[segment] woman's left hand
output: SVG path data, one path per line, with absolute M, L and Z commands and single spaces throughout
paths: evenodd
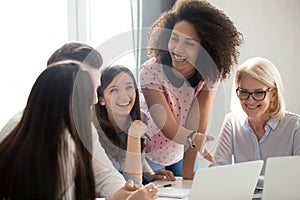
M 150 175 L 148 179 L 151 181 L 158 180 L 171 181 L 175 181 L 176 179 L 172 171 L 166 170 L 160 170 L 158 171 L 154 174 Z

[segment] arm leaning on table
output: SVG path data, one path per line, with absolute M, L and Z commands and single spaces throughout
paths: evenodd
M 186 145 L 186 139 L 188 135 L 193 131 L 191 130 L 179 125 L 176 121 L 171 109 L 168 104 L 163 92 L 152 89 L 142 89 L 144 97 L 145 97 L 147 105 L 151 109 L 149 110 L 150 114 L 158 128 L 161 130 L 165 137 L 177 143 Z M 201 132 L 196 132 L 193 137 L 193 141 L 200 141 L 194 147 L 200 152 L 205 143 L 209 141 L 213 140 L 213 138 L 204 134 Z M 208 159 L 212 158 L 212 156 L 209 156 Z M 212 159 L 208 161 L 213 161 Z M 209 152 L 206 153 L 209 154 Z
M 131 124 L 128 130 L 128 137 L 126 153 L 125 164 L 125 171 L 123 175 L 124 175 L 129 178 L 133 178 L 132 179 L 136 184 L 138 184 L 142 183 L 142 179 L 143 169 L 142 164 L 143 166 L 141 147 L 141 138 L 147 130 L 147 126 L 140 120 L 134 120 Z M 126 180 L 128 180 L 127 177 Z
M 199 112 L 199 122 L 197 125 L 199 127 L 191 127 L 198 130 L 197 131 L 201 133 L 205 133 L 207 127 L 210 111 L 214 96 L 214 92 L 210 90 L 203 90 L 198 94 L 197 99 L 194 100 L 190 110 L 190 112 L 188 116 L 188 120 L 187 127 L 194 126 L 196 126 L 192 124 L 191 123 L 193 118 L 193 116 L 197 114 L 192 112 Z M 185 179 L 193 179 L 195 173 L 194 168 L 196 161 L 198 153 L 198 150 L 195 148 L 188 147 L 184 154 L 182 168 L 182 177 Z M 201 153 L 205 158 L 213 163 L 215 162 L 215 160 L 213 156 L 204 148 L 203 152 Z
M 137 120 L 133 121 L 128 131 L 128 141 L 126 155 L 125 166 L 125 170 L 127 175 L 131 176 L 136 184 L 141 183 L 142 183 L 142 175 L 146 175 L 144 176 L 150 181 L 159 180 L 157 179 L 175 181 L 175 178 L 172 172 L 167 170 L 160 170 L 155 173 L 153 171 L 146 160 L 147 159 L 142 159 L 141 144 L 141 140 L 139 139 L 143 136 L 147 129 L 147 126 L 140 120 Z M 134 165 L 132 164 L 135 163 Z

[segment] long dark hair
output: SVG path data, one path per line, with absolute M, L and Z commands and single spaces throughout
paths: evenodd
M 136 97 L 134 105 L 131 111 L 130 112 L 130 116 L 132 120 L 132 121 L 137 120 L 141 120 L 141 113 L 139 96 L 138 87 L 133 74 L 132 73 L 129 69 L 121 65 L 114 65 L 116 66 L 111 66 L 107 67 L 102 71 L 101 76 L 101 85 L 97 88 L 98 99 L 103 98 L 104 96 L 103 92 L 108 86 L 115 77 L 122 72 L 123 72 L 129 75 L 132 79 L 133 80 L 136 93 Z M 117 134 L 112 124 L 109 120 L 106 106 L 101 105 L 99 101 L 95 106 L 95 108 L 96 116 L 100 126 L 102 129 L 105 135 L 111 142 L 119 147 L 121 147 L 119 139 L 118 140 Z
M 91 129 L 90 108 L 93 98 L 93 86 L 90 77 L 86 71 L 82 71 L 77 63 L 73 62 L 68 63 L 64 62 L 50 67 L 43 71 L 37 79 L 32 88 L 23 114 L 21 120 L 6 138 L 0 143 L 0 178 L 1 182 L 0 191 L 0 199 L 61 199 L 61 187 L 64 182 L 64 175 L 59 164 L 58 156 L 63 149 L 68 144 L 61 141 L 64 134 L 69 133 L 75 144 L 75 166 L 76 171 L 75 178 L 75 195 L 76 199 L 95 199 L 95 186 L 92 165 L 91 155 L 85 147 L 87 145 L 91 145 L 92 141 L 87 141 L 91 136 Z M 76 101 L 72 99 L 72 95 L 76 95 L 81 92 L 81 100 Z M 87 137 L 80 136 L 83 126 L 85 129 L 84 133 Z M 80 110 L 80 116 L 77 112 L 73 112 L 74 109 Z M 89 143 L 84 144 L 81 138 L 85 138 L 85 142 Z

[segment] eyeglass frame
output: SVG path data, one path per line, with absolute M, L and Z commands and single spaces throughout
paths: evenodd
M 265 90 L 256 90 L 252 92 L 250 92 L 244 89 L 238 87 L 236 90 L 237 97 L 241 100 L 248 100 L 250 96 L 251 95 L 254 100 L 257 101 L 263 101 L 265 99 L 267 92 L 271 91 L 273 88 L 269 88 Z M 257 100 L 253 95 L 254 94 L 258 92 L 263 92 L 264 95 L 262 99 Z M 240 96 L 238 94 L 239 91 L 243 90 L 244 90 L 244 93 L 248 93 L 248 94 L 247 98 L 244 99 L 240 98 Z

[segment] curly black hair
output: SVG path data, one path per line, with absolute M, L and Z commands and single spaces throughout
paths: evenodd
M 231 71 L 234 65 L 238 63 L 239 50 L 238 49 L 243 41 L 243 36 L 236 28 L 234 24 L 226 14 L 212 5 L 208 2 L 203 0 L 178 0 L 170 10 L 165 12 L 153 23 L 148 36 L 148 57 L 155 57 L 159 60 L 170 59 L 170 55 L 168 51 L 168 43 L 173 28 L 176 23 L 182 21 L 186 21 L 194 26 L 197 33 L 201 41 L 201 45 L 210 56 L 217 67 L 219 73 L 215 73 L 210 69 L 207 70 L 201 75 L 213 81 L 221 80 L 227 78 Z

